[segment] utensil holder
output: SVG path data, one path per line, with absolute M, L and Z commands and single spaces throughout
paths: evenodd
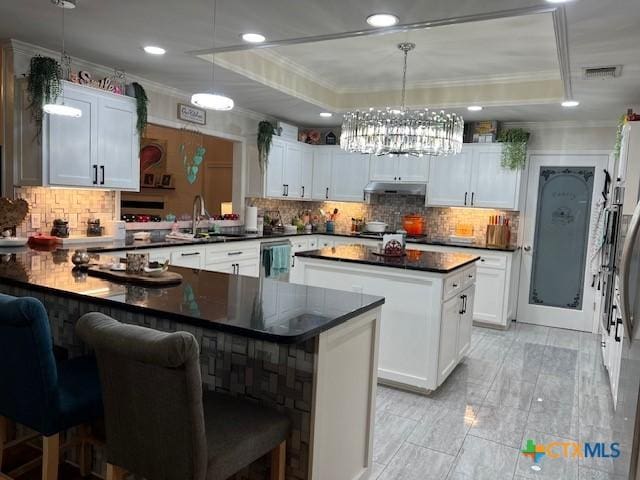
M 487 246 L 494 247 L 505 248 L 509 246 L 510 242 L 510 230 L 508 225 L 487 225 L 486 234 L 486 242 Z

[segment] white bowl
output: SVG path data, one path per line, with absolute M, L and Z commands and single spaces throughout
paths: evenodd
M 373 233 L 381 233 L 385 232 L 388 225 L 389 224 L 387 224 L 383 222 L 371 221 L 373 222 L 367 222 L 366 225 L 366 230 Z
M 165 266 L 154 268 L 145 267 L 144 270 L 145 275 L 152 277 L 158 277 L 162 275 L 168 270 L 168 266 L 165 265 Z

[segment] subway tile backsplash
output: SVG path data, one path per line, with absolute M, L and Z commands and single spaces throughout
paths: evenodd
M 402 216 L 409 214 L 419 214 L 425 217 L 425 234 L 435 240 L 448 240 L 449 236 L 454 234 L 458 223 L 472 224 L 475 241 L 481 243 L 485 241 L 486 227 L 491 215 L 502 215 L 510 220 L 511 232 L 511 244 L 517 244 L 517 235 L 519 220 L 519 212 L 474 208 L 436 208 L 424 206 L 425 201 L 424 197 L 406 195 L 379 195 L 373 194 L 369 203 L 333 202 L 315 202 L 252 198 L 246 198 L 246 205 L 253 205 L 258 207 L 260 215 L 269 210 L 278 210 L 284 223 L 290 223 L 293 217 L 300 215 L 304 211 L 310 210 L 314 215 L 321 209 L 327 212 L 332 212 L 336 207 L 339 212 L 336 222 L 336 230 L 341 231 L 347 231 L 351 229 L 351 218 L 382 221 L 388 224 L 390 229 L 402 228 Z
M 55 219 L 66 219 L 69 223 L 70 235 L 86 235 L 88 219 L 100 219 L 102 226 L 114 220 L 116 192 L 110 191 L 74 189 L 60 189 L 40 187 L 15 187 L 15 198 L 23 198 L 29 203 L 29 214 L 24 222 L 16 228 L 17 236 L 29 236 L 38 232 L 49 234 Z

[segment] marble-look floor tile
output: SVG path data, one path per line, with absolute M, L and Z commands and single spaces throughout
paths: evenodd
M 538 462 L 539 470 L 534 470 L 531 468 L 534 464 L 532 458 L 520 455 L 518 459 L 516 470 L 516 474 L 526 478 L 553 480 L 578 480 L 578 472 L 579 468 L 577 458 L 552 458 L 547 455 L 543 456 Z M 548 444 L 552 442 L 571 442 L 572 440 L 529 430 L 527 430 L 523 438 L 523 446 L 529 438 L 539 444 Z
M 577 441 L 579 438 L 579 427 L 578 423 L 579 413 L 578 402 L 572 404 L 549 401 L 538 402 L 534 400 L 531 406 L 527 423 L 527 429 L 571 439 Z
M 440 407 L 442 408 L 430 410 L 421 421 L 416 426 L 407 441 L 414 444 L 448 454 L 453 455 L 457 454 L 475 418 L 475 413 L 471 407 L 465 408 L 452 408 Z
M 620 470 L 626 469 L 627 462 L 621 462 L 620 460 L 609 457 L 587 457 L 580 459 L 580 468 L 594 469 L 614 475 L 626 475 L 628 472 Z M 591 426 L 580 426 L 580 441 L 592 443 L 604 443 L 608 452 L 610 452 L 609 443 L 621 441 L 619 433 L 607 427 L 602 428 Z M 622 450 L 620 455 L 624 456 L 629 455 L 628 451 Z
M 480 384 L 485 383 L 491 384 L 499 370 L 500 370 L 501 362 L 497 362 L 473 358 L 467 358 L 458 365 L 452 373 L 451 376 L 455 381 L 462 381 Z
M 386 467 L 386 465 L 381 464 L 374 462 L 373 461 L 367 480 L 377 480 L 380 476 Z
M 519 453 L 518 449 L 509 447 L 469 434 L 466 438 L 447 480 L 512 480 Z
M 551 401 L 570 404 L 574 404 L 577 391 L 577 382 L 573 380 L 565 378 L 540 374 L 537 381 L 536 387 L 534 391 L 534 401 L 541 397 L 545 401 Z
M 381 474 L 379 480 L 441 480 L 446 479 L 448 473 L 456 457 L 408 443 L 405 443 L 394 458 Z
M 373 460 L 374 462 L 386 465 L 400 448 L 406 439 L 411 433 L 416 426 L 416 422 L 409 419 L 391 414 L 386 412 L 376 414 L 373 453 Z
M 589 356 L 582 353 L 580 357 L 580 370 L 579 374 L 580 390 L 583 394 L 592 395 L 599 395 L 611 398 L 611 392 L 608 374 L 604 366 L 600 355 L 593 356 Z
M 616 475 L 584 467 L 581 466 L 579 470 L 579 480 L 628 480 L 627 476 Z
M 528 411 L 530 407 L 535 387 L 535 378 L 533 383 L 524 380 L 518 375 L 513 375 L 502 369 L 497 375 L 484 401 L 483 405 L 513 407 L 521 410 Z
M 548 345 L 545 349 L 540 372 L 542 374 L 564 377 L 571 379 L 575 379 L 578 375 L 578 350 Z
M 518 323 L 517 334 L 515 338 L 515 342 L 536 343 L 546 345 L 549 332 L 549 327 L 520 323 Z
M 583 429 L 587 427 L 594 427 L 602 429 L 607 429 L 612 427 L 614 421 L 615 413 L 613 406 L 612 400 L 610 395 L 594 395 L 583 392 L 580 396 L 579 400 L 580 414 L 580 428 Z
M 436 403 L 434 400 L 426 396 L 393 388 L 384 387 L 380 386 L 378 389 L 377 404 L 376 408 L 378 413 L 386 412 L 413 420 L 418 421 L 422 419 L 428 409 L 432 408 Z
M 514 343 L 506 353 L 504 357 L 503 370 L 507 371 L 512 374 L 519 374 L 524 380 L 534 382 L 540 370 L 546 346 L 540 344 L 523 342 L 525 343 Z
M 464 408 L 471 407 L 475 409 L 479 408 L 482 404 L 491 384 L 478 384 L 455 379 L 456 378 L 450 378 L 434 392 L 429 397 L 438 402 L 443 403 L 449 408 Z
M 548 336 L 547 341 L 547 345 L 572 349 L 576 350 L 580 350 L 581 344 L 581 332 L 571 330 L 559 329 L 553 329 Z
M 492 407 L 487 405 L 480 408 L 469 433 L 472 435 L 497 442 L 501 444 L 515 448 L 520 448 L 527 421 L 528 412 L 508 407 Z

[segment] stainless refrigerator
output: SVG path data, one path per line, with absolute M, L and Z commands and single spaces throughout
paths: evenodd
M 611 440 L 620 442 L 621 455 L 613 464 L 617 477 L 640 480 L 640 465 L 638 461 L 638 452 L 640 448 L 640 246 L 640 122 L 629 122 L 624 126 L 620 154 L 611 168 L 614 173 L 612 194 L 606 214 L 605 241 L 603 248 L 603 300 L 602 317 L 603 359 L 609 375 L 615 411 L 610 430 Z

